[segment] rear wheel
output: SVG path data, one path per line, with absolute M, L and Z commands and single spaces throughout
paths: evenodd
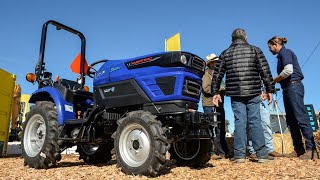
M 210 159 L 210 152 L 212 144 L 211 140 L 189 140 L 191 141 L 184 140 L 180 140 L 182 141 L 174 142 L 172 146 L 169 151 L 171 156 L 171 159 L 175 159 L 176 160 L 178 165 L 180 165 L 192 167 L 201 167 L 207 163 Z
M 79 157 L 80 161 L 82 158 L 84 161 L 84 162 L 92 164 L 105 163 L 109 162 L 112 158 L 111 150 L 113 149 L 113 142 L 110 142 L 110 143 L 98 145 L 89 145 L 91 144 L 83 145 L 78 145 L 77 148 L 77 152 L 78 152 L 80 156 Z
M 143 111 L 135 111 L 130 113 L 124 118 L 117 121 L 119 125 L 117 131 L 113 136 L 115 139 L 115 150 L 118 164 L 126 174 L 139 174 L 155 176 L 157 175 L 165 163 L 166 161 L 165 157 L 166 153 L 169 148 L 169 145 L 163 131 L 161 122 L 156 120 L 156 116 L 151 115 L 151 113 Z
M 59 129 L 57 114 L 54 103 L 45 101 L 41 101 L 36 103 L 31 109 L 29 113 L 27 113 L 26 117 L 26 121 L 23 126 L 22 139 L 22 154 L 24 158 L 25 164 L 31 167 L 36 168 L 48 168 L 53 166 L 61 159 L 60 150 L 58 143 L 58 127 Z

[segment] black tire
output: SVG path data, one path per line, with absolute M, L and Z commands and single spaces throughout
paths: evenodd
M 175 159 L 177 164 L 180 166 L 185 166 L 197 168 L 199 167 L 203 167 L 210 159 L 210 153 L 212 145 L 212 144 L 211 140 L 191 140 L 189 141 L 183 140 L 180 141 L 172 143 L 171 147 L 169 151 L 170 155 L 170 159 Z
M 32 106 L 30 112 L 26 114 L 26 120 L 23 125 L 22 138 L 22 155 L 24 158 L 24 164 L 34 168 L 40 169 L 44 168 L 45 169 L 49 168 L 55 165 L 57 161 L 61 160 L 60 150 L 59 146 L 57 142 L 58 140 L 59 126 L 58 121 L 57 114 L 54 103 L 45 101 L 41 101 L 36 103 L 36 105 Z
M 118 125 L 117 131 L 113 134 L 115 151 L 117 159 L 118 166 L 122 168 L 122 171 L 128 174 L 157 176 L 162 168 L 166 161 L 166 153 L 170 146 L 167 142 L 167 139 L 163 131 L 161 121 L 156 120 L 156 116 L 151 115 L 151 113 L 143 111 L 136 111 L 128 113 L 125 118 L 118 120 Z
M 113 142 L 110 142 L 110 143 L 98 145 L 97 146 L 93 145 L 77 145 L 77 151 L 79 154 L 79 160 L 83 159 L 84 162 L 90 164 L 94 164 L 105 163 L 109 162 L 112 158 L 111 150 L 112 150 L 114 145 Z

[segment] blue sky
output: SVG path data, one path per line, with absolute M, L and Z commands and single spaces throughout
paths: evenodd
M 32 93 L 37 87 L 25 81 L 25 73 L 32 72 L 38 59 L 42 24 L 51 19 L 63 23 L 80 31 L 86 36 L 87 42 L 86 58 L 89 63 L 101 59 L 121 59 L 134 57 L 156 52 L 164 51 L 164 39 L 181 32 L 181 50 L 193 52 L 203 58 L 210 53 L 219 54 L 230 45 L 232 31 L 236 28 L 242 28 L 247 31 L 248 41 L 262 49 L 270 65 L 272 73 L 276 76 L 276 58 L 268 51 L 267 40 L 276 35 L 288 38 L 287 48 L 292 49 L 298 57 L 301 67 L 305 62 L 320 40 L 320 2 L 308 0 L 302 1 L 293 1 L 285 0 L 281 1 L 271 0 L 261 2 L 252 0 L 236 1 L 227 0 L 222 2 L 209 0 L 189 1 L 176 0 L 146 1 L 94 1 L 74 0 L 64 1 L 60 0 L 50 1 L 46 0 L 38 1 L 34 0 L 22 1 L 2 1 L 0 8 L 0 68 L 17 75 L 17 81 L 22 87 L 22 93 Z M 76 79 L 76 74 L 70 72 L 69 65 L 80 50 L 80 40 L 76 37 L 62 31 L 55 31 L 54 28 L 49 28 L 45 58 L 47 68 L 52 71 L 54 76 L 58 75 L 65 78 Z M 318 93 L 320 86 L 318 81 L 320 62 L 320 46 L 313 54 L 303 68 L 305 91 L 305 103 L 314 105 L 316 111 L 320 110 L 320 99 Z M 225 104 L 227 114 L 226 118 L 232 121 L 229 129 L 233 130 L 233 117 L 229 97 Z M 280 98 L 279 103 L 283 110 L 283 102 Z M 93 81 L 87 81 L 88 85 Z

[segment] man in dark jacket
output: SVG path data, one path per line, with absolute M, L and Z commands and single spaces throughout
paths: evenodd
M 260 48 L 248 44 L 246 34 L 243 29 L 235 29 L 232 34 L 232 43 L 229 48 L 222 52 L 215 68 L 212 81 L 213 103 L 218 107 L 222 97 L 219 94 L 220 82 L 226 73 L 226 95 L 231 97 L 232 108 L 235 118 L 234 145 L 234 162 L 240 163 L 245 161 L 247 138 L 247 120 L 252 134 L 252 141 L 254 149 L 258 158 L 258 162 L 267 162 L 275 158 L 268 156 L 265 146 L 265 140 L 261 124 L 260 105 L 261 84 L 260 79 L 261 78 L 266 88 L 268 103 L 270 103 L 272 99 L 272 93 L 274 90 L 272 75 L 268 64 L 263 53 Z

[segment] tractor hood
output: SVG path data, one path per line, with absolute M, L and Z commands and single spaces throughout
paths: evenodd
M 94 86 L 97 86 L 110 83 L 134 78 L 147 75 L 151 75 L 156 73 L 171 72 L 176 72 L 178 73 L 184 71 L 190 72 L 200 77 L 204 74 L 205 66 L 205 61 L 199 57 L 189 52 L 174 51 L 172 52 L 164 52 L 146 55 L 134 58 L 119 60 L 112 60 L 108 61 L 102 65 L 100 69 L 96 72 L 93 83 Z

